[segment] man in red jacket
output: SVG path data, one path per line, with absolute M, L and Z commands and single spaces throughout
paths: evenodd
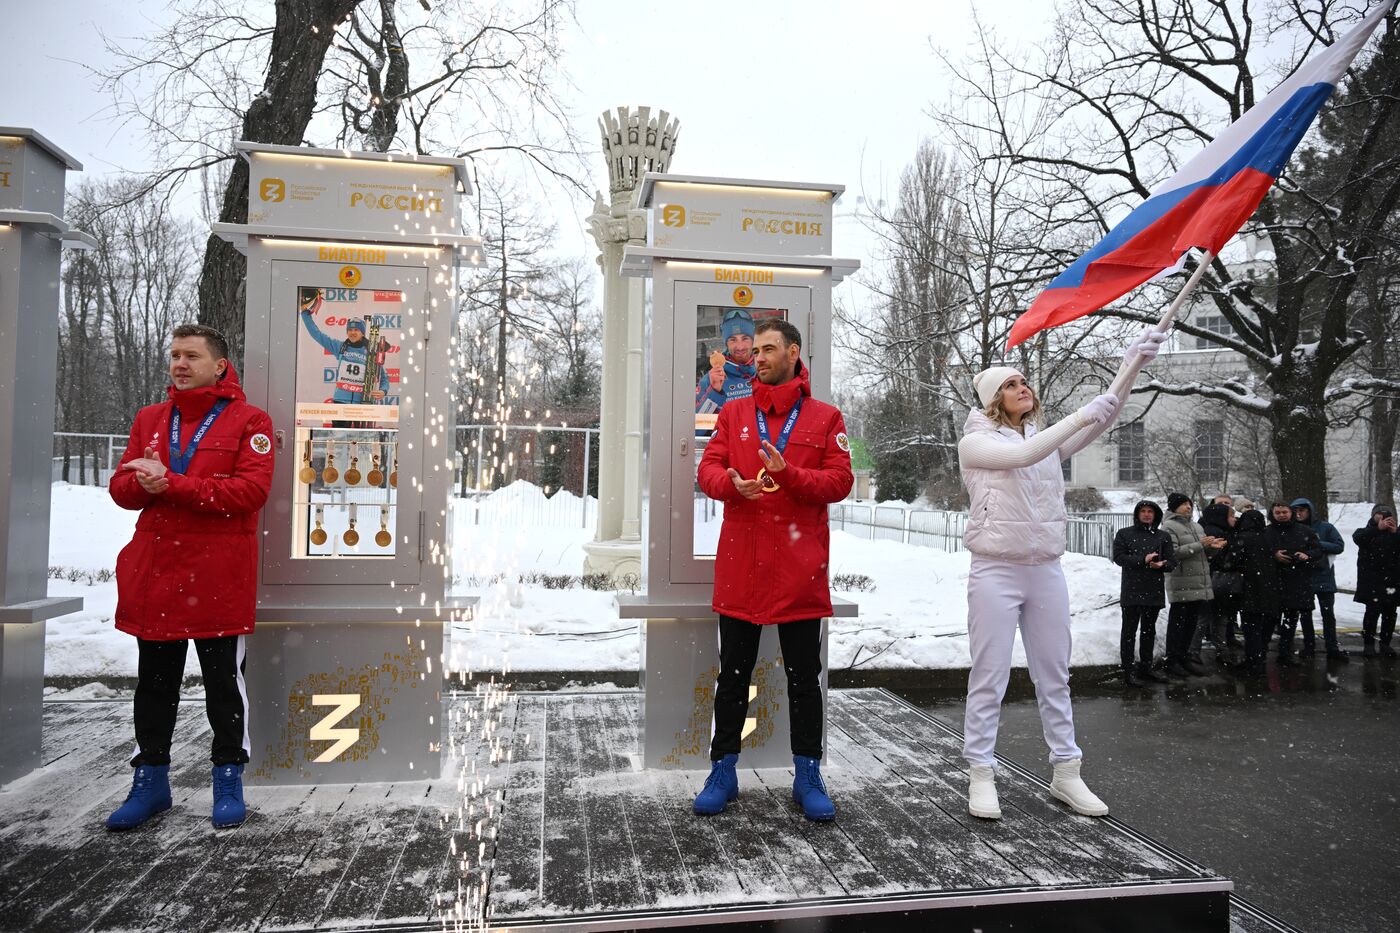
M 227 342 L 217 330 L 199 325 L 179 325 L 171 335 L 168 401 L 141 409 L 134 421 L 125 453 L 108 489 L 116 504 L 141 512 L 133 539 L 118 555 L 116 628 L 138 637 L 138 681 L 134 702 L 136 743 L 133 786 L 126 800 L 107 820 L 108 829 L 128 830 L 172 806 L 167 772 L 188 640 L 193 638 L 203 677 L 207 714 L 212 730 L 213 824 L 220 828 L 240 824 L 246 816 L 241 777 L 249 756 L 244 635 L 253 632 L 258 562 L 257 517 L 268 496 L 273 471 L 272 424 L 266 413 L 248 403 L 227 355 Z
M 711 775 L 693 805 L 697 815 L 714 815 L 738 795 L 736 767 L 762 625 L 777 624 L 790 701 L 791 742 L 795 769 L 793 797 L 810 820 L 833 820 L 836 811 L 820 775 L 823 716 L 819 674 L 821 621 L 832 614 L 828 583 L 829 543 L 827 504 L 845 498 L 853 483 L 849 443 L 839 409 L 811 397 L 810 380 L 800 361 L 801 333 L 787 321 L 769 320 L 757 325 L 755 345 L 756 378 L 751 397 L 732 400 L 723 407 L 698 469 L 699 485 L 708 496 L 725 504 L 716 564 L 712 608 L 719 614 L 720 672 L 715 693 Z

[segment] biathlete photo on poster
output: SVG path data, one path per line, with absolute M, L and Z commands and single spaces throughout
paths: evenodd
M 752 383 L 755 378 L 755 331 L 757 324 L 765 320 L 783 320 L 785 316 L 782 310 L 700 305 L 697 309 L 697 379 L 695 403 L 697 437 L 708 437 L 715 425 L 717 414 L 727 402 L 748 397 L 752 394 Z
M 390 391 L 390 372 L 386 362 L 392 348 L 389 332 L 397 339 L 399 327 L 389 328 L 378 322 L 375 314 L 365 314 L 363 295 L 369 293 L 374 302 L 402 301 L 402 293 L 342 288 L 327 289 L 301 285 L 298 290 L 298 310 L 308 341 L 298 340 L 299 371 L 298 386 L 309 380 L 309 393 L 297 392 L 302 401 L 313 401 L 329 382 L 330 396 L 323 400 L 341 404 L 386 404 Z M 326 332 L 331 325 L 316 320 L 328 308 L 340 313 L 326 315 L 333 320 L 343 319 L 344 337 Z M 334 362 L 325 366 L 318 365 L 324 360 L 320 350 L 334 358 Z M 393 317 L 399 318 L 396 308 Z

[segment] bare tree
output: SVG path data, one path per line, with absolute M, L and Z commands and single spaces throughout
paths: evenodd
M 149 135 L 163 166 L 148 177 L 147 186 L 162 189 L 210 166 L 230 163 L 217 219 L 238 224 L 247 220 L 248 166 L 232 156 L 232 140 L 299 146 L 305 143 L 361 144 L 383 151 L 398 145 L 413 151 L 472 157 L 509 150 L 576 186 L 577 146 L 558 95 L 564 84 L 557 72 L 559 23 L 570 8 L 565 0 L 499 0 L 483 6 L 457 0 L 277 0 L 271 19 L 259 3 L 180 0 L 173 21 L 154 36 L 130 46 L 114 46 L 119 65 L 102 75 L 120 113 Z M 224 331 L 241 359 L 245 260 L 231 245 L 211 235 L 206 244 L 199 286 L 199 319 Z
M 98 240 L 95 250 L 65 252 L 57 389 L 58 423 L 63 431 L 109 433 L 124 431 L 137 408 L 160 400 L 166 381 L 166 350 L 171 329 L 176 323 L 195 319 L 194 279 L 198 256 L 193 224 L 174 217 L 168 204 L 131 176 L 104 181 L 84 181 L 73 194 L 70 216 Z
M 1247 0 L 1142 4 L 1136 0 L 1075 0 L 1061 9 L 1053 37 L 1034 64 L 1009 57 L 989 41 L 959 74 L 962 83 L 987 97 L 987 74 L 1000 76 L 1009 108 L 1031 109 L 1049 116 L 1033 145 L 1021 145 L 1015 120 L 990 127 L 1007 140 L 1002 158 L 1031 179 L 1065 183 L 1068 196 L 1056 207 L 1057 225 L 1068 236 L 1046 245 L 1062 266 L 1105 233 L 1122 210 L 1141 201 L 1175 165 L 1252 106 L 1275 77 L 1269 55 L 1290 38 L 1294 46 L 1288 64 L 1295 68 L 1354 20 L 1355 13 L 1333 3 L 1275 2 L 1262 12 Z M 1277 277 L 1272 293 L 1234 275 L 1218 258 L 1207 273 L 1203 291 L 1235 333 L 1223 337 L 1183 320 L 1180 331 L 1213 339 L 1247 359 L 1252 378 L 1180 383 L 1149 379 L 1140 391 L 1216 399 L 1268 420 L 1283 487 L 1326 502 L 1324 443 L 1331 405 L 1360 390 L 1397 387 L 1384 379 L 1336 381 L 1367 340 L 1352 324 L 1359 273 L 1376 260 L 1386 225 L 1400 201 L 1400 151 L 1391 144 L 1400 116 L 1400 41 L 1392 12 L 1373 55 L 1359 62 L 1345 81 L 1345 105 L 1365 115 L 1351 134 L 1333 141 L 1339 172 L 1304 183 L 1291 169 L 1261 207 L 1249 228 L 1272 246 Z M 1144 292 L 1124 302 L 1110 313 L 1134 321 L 1156 320 L 1155 299 Z
M 889 491 L 894 466 L 901 495 L 916 489 L 951 507 L 960 503 L 961 489 L 956 467 L 956 446 L 962 413 L 978 407 L 970 376 L 1003 360 L 1005 342 L 1016 315 L 1059 267 L 1045 246 L 1053 241 L 1051 216 L 1065 198 L 1054 186 L 1018 175 L 1005 147 L 1021 144 L 994 131 L 1007 117 L 997 112 L 999 87 L 991 83 L 987 97 L 963 99 L 938 114 L 957 146 L 952 155 L 925 140 L 902 175 L 895 209 L 874 211 L 873 226 L 885 253 L 880 275 L 863 279 L 875 312 L 837 309 L 844 341 L 862 382 L 877 391 L 868 433 L 882 491 Z M 1111 372 L 1105 341 L 1119 348 L 1122 323 L 1094 321 L 1046 333 L 1018 347 L 1010 362 L 1032 375 L 1048 415 L 1057 418 L 1080 387 Z
M 596 415 L 601 378 L 601 313 L 594 303 L 595 274 L 593 262 L 580 258 L 561 261 L 548 270 L 538 295 L 538 316 L 541 322 L 538 346 L 542 354 L 548 354 L 550 364 L 545 374 L 544 397 L 554 406 L 575 413 L 589 408 Z

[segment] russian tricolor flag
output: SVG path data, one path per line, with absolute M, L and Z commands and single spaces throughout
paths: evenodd
M 1173 176 L 1159 185 L 1144 202 L 1114 227 L 1101 241 L 1055 278 L 1013 325 L 1007 346 L 1008 350 L 1042 330 L 1072 321 L 1100 308 L 1177 263 L 1193 247 L 1218 252 L 1254 212 L 1351 62 L 1396 0 L 1380 3 L 1361 23 L 1294 74 L 1232 124 Z

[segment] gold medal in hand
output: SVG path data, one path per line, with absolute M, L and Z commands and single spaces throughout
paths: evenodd
M 768 472 L 766 468 L 761 468 L 755 478 L 761 483 L 762 490 L 767 493 L 772 493 L 777 491 L 781 488 L 773 476 Z

